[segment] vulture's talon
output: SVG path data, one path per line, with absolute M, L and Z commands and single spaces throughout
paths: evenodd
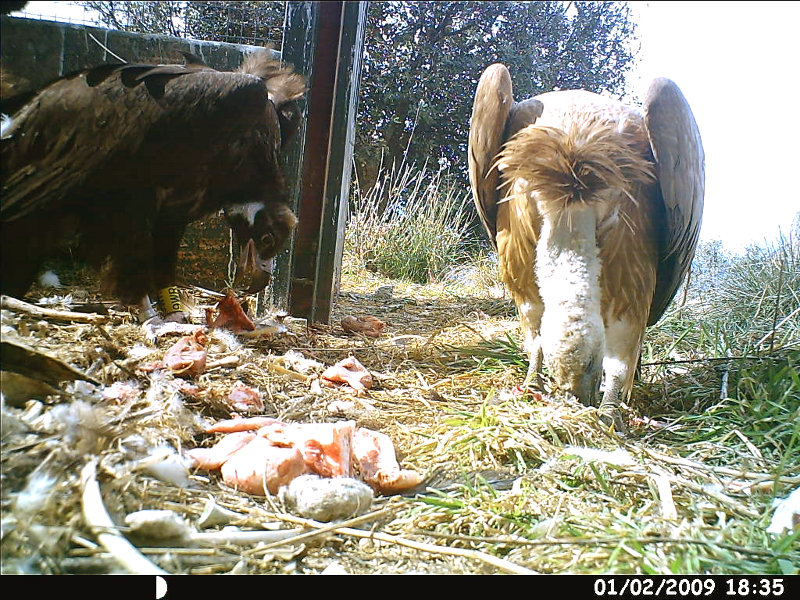
M 612 431 L 623 437 L 628 436 L 628 429 L 618 406 L 601 405 L 598 410 L 598 416 L 600 423 Z
M 168 314 L 164 317 L 163 321 L 166 323 L 188 323 L 185 313 L 181 311 L 177 311 Z

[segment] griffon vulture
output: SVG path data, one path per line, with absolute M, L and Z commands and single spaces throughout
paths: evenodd
M 526 383 L 546 365 L 556 387 L 575 396 L 585 404 L 596 406 L 602 382 L 601 416 L 623 428 L 618 407 L 630 394 L 646 326 L 657 323 L 689 270 L 698 238 L 704 200 L 704 153 L 699 132 L 687 101 L 673 81 L 661 78 L 652 82 L 641 111 L 600 95 L 580 90 L 548 92 L 519 103 L 513 101 L 511 76 L 503 64 L 493 64 L 484 71 L 476 89 L 469 139 L 469 169 L 471 186 L 478 211 L 498 254 L 501 277 L 516 302 L 530 364 Z
M 105 288 L 124 302 L 151 308 L 148 293 L 174 286 L 178 247 L 187 224 L 222 209 L 242 249 L 242 262 L 259 270 L 253 277 L 250 293 L 267 286 L 273 259 L 297 222 L 286 200 L 280 153 L 283 144 L 297 126 L 300 115 L 296 101 L 305 92 L 305 80 L 272 59 L 267 51 L 249 55 L 237 72 L 218 72 L 188 54 L 186 65 L 110 64 L 68 75 L 23 98 L 3 99 L 3 109 L 14 106 L 11 122 L 2 134 L 2 278 L 2 293 L 20 296 L 27 292 L 43 262 L 65 241 L 75 244 L 92 264 L 108 266 L 104 276 Z

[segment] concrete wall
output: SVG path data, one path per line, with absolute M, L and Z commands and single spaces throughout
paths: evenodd
M 94 27 L 21 18 L 2 16 L 0 22 L 0 45 L 2 72 L 2 97 L 6 98 L 38 88 L 63 75 L 108 62 L 119 62 L 112 53 L 128 62 L 155 63 L 183 63 L 181 51 L 187 51 L 199 56 L 210 66 L 219 70 L 232 70 L 241 64 L 243 55 L 257 49 L 252 46 L 191 40 L 158 35 L 135 34 Z M 222 216 L 212 215 L 191 225 L 187 231 L 180 252 L 178 275 L 181 282 L 213 289 L 221 289 L 225 286 L 229 257 L 228 250 L 229 230 Z M 70 284 L 70 273 L 64 273 L 63 262 L 59 272 L 63 283 Z

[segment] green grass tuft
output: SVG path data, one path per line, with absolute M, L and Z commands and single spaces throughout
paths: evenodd
M 426 168 L 404 164 L 380 177 L 377 184 L 364 195 L 356 194 L 346 236 L 346 250 L 366 268 L 384 277 L 422 283 L 442 280 L 454 265 L 465 261 L 470 219 L 471 201 L 468 193 L 448 181 L 444 172 L 432 172 Z

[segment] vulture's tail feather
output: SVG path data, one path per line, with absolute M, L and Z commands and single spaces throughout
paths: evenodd
M 496 162 L 506 178 L 517 178 L 527 181 L 527 191 L 536 193 L 540 208 L 548 212 L 562 210 L 571 203 L 579 202 L 586 203 L 597 201 L 605 189 L 621 189 L 632 199 L 631 189 L 634 184 L 646 182 L 654 178 L 653 165 L 638 152 L 628 137 L 618 132 L 615 123 L 593 120 L 589 124 L 583 123 L 575 124 L 566 131 L 552 127 L 532 125 L 523 129 L 506 143 Z

